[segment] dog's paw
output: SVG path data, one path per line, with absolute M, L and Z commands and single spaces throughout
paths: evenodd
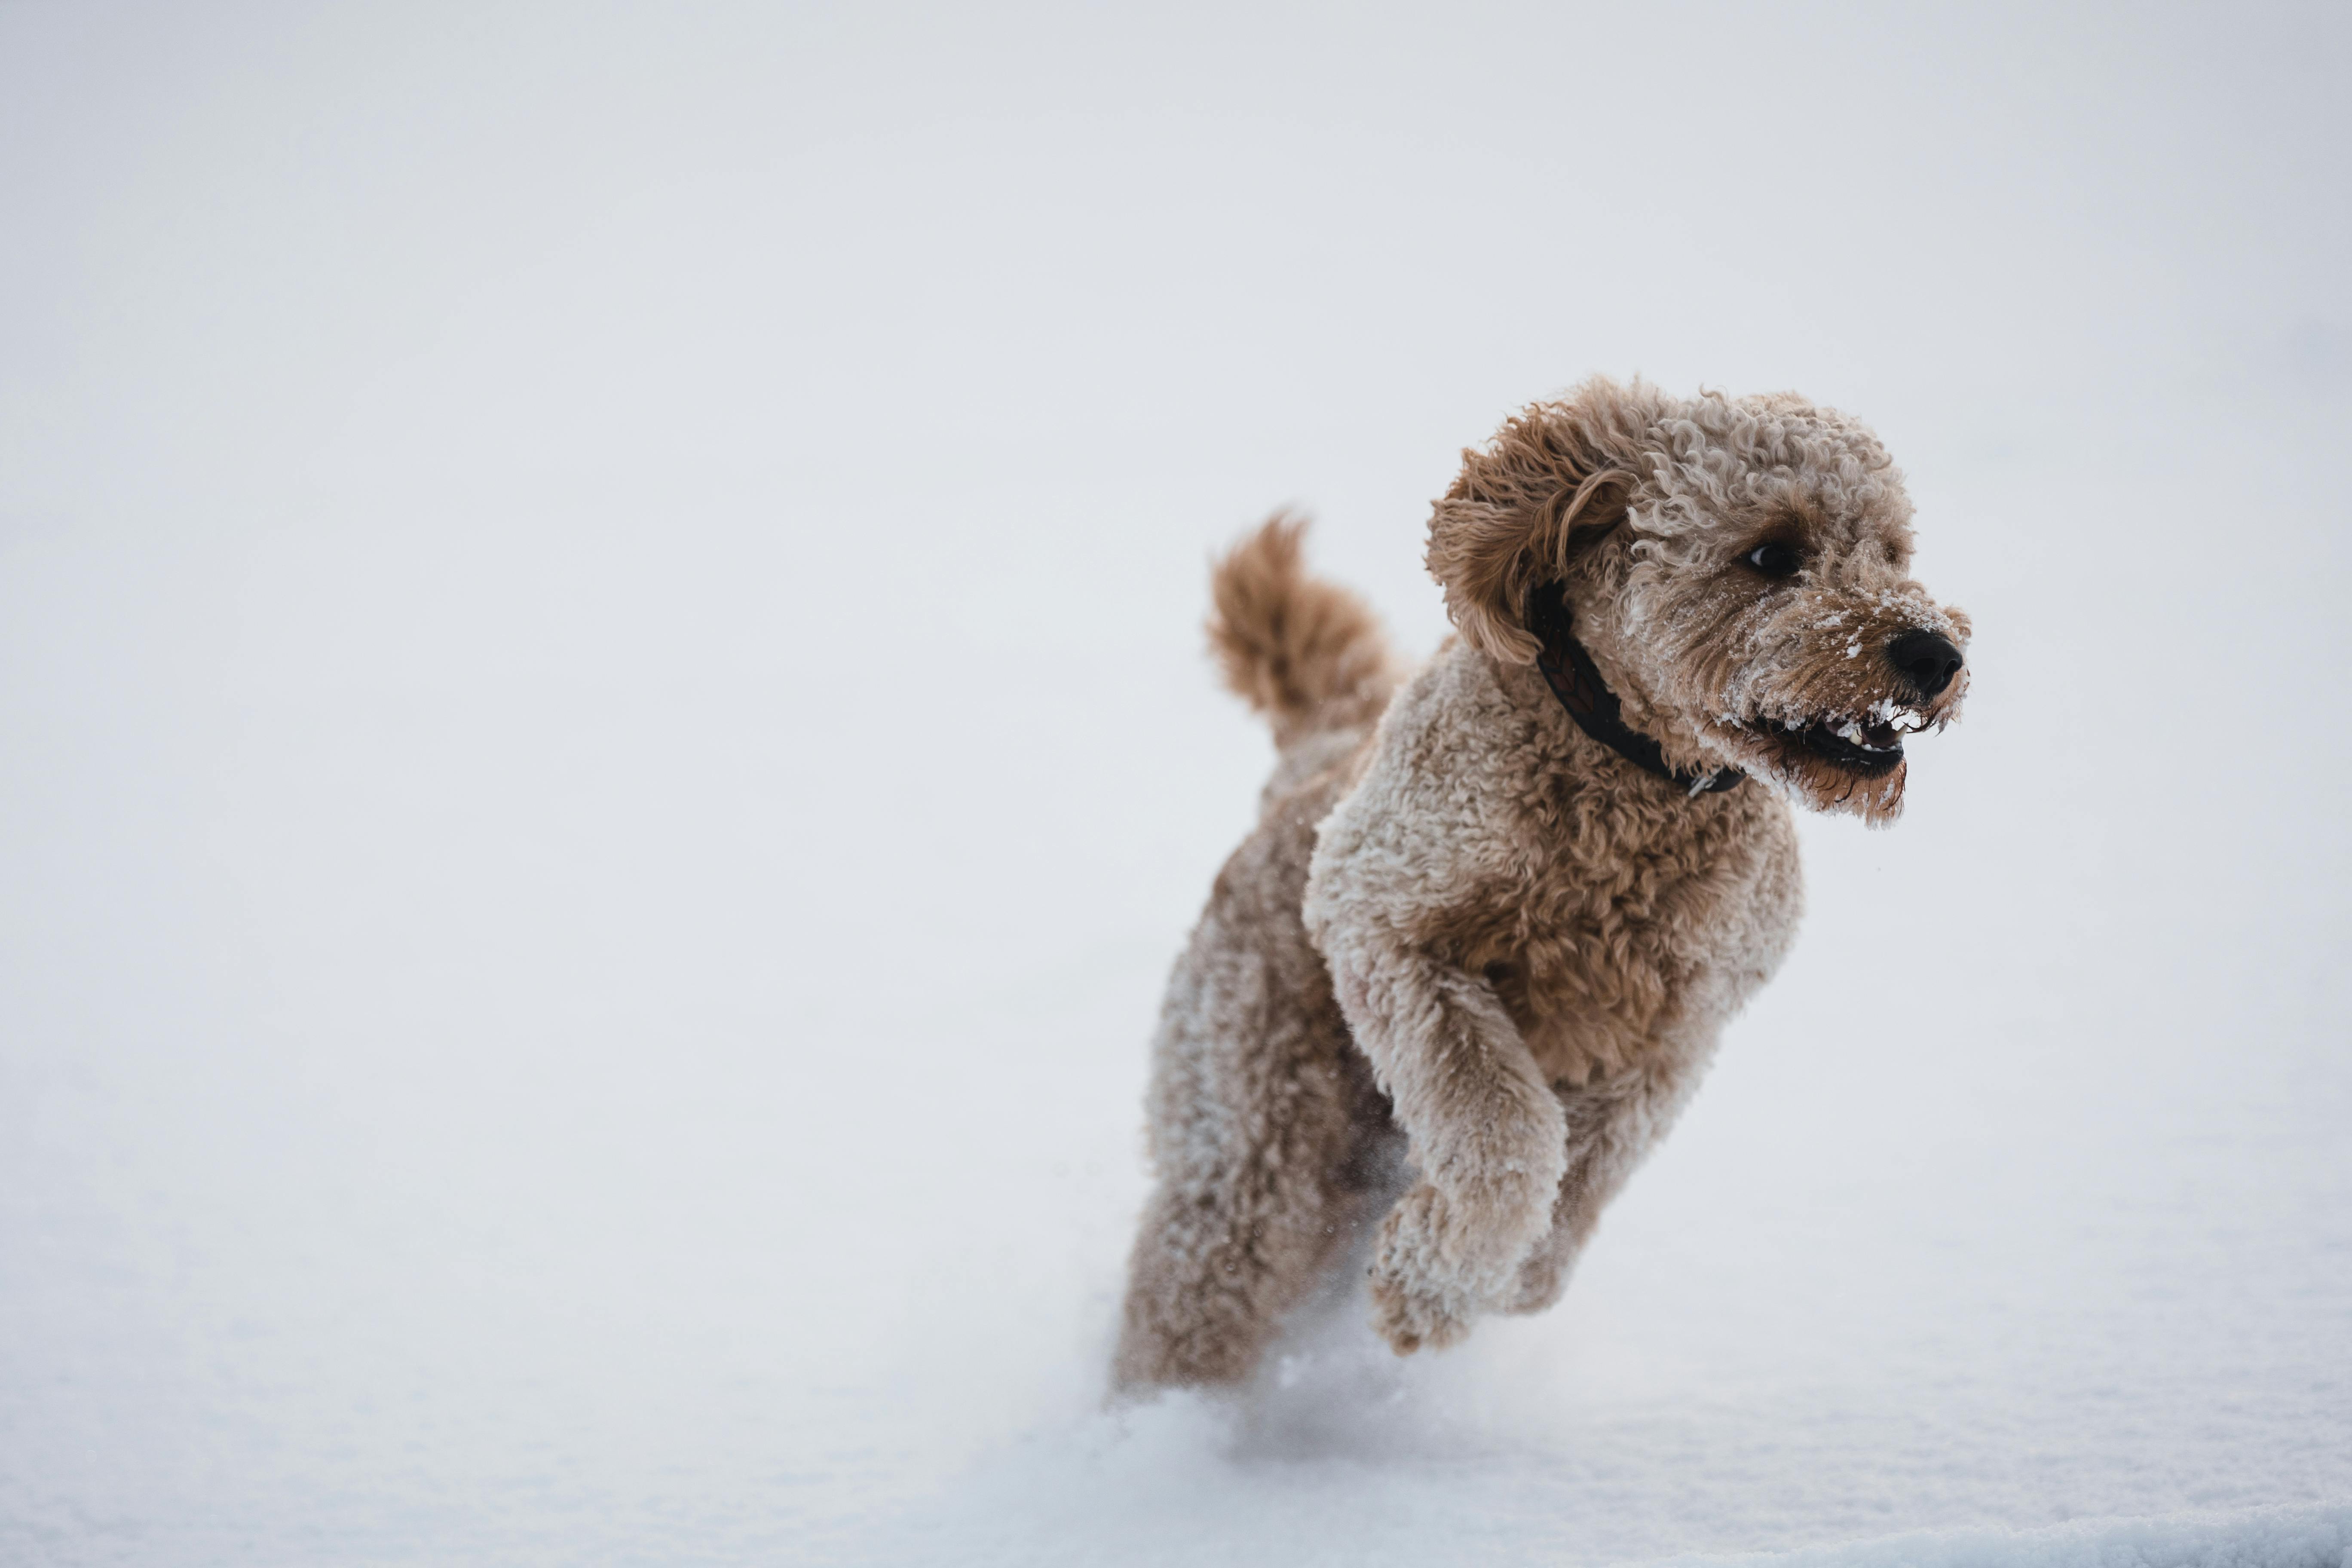
M 1370 1282 L 1372 1327 L 1400 1357 L 1423 1349 L 1443 1349 L 1461 1342 L 1472 1327 L 1466 1303 L 1457 1292 L 1423 1281 L 1381 1273 L 1376 1266 Z
M 1449 1346 L 1465 1336 L 1482 1299 L 1477 1280 L 1462 1271 L 1459 1248 L 1446 1244 L 1462 1240 L 1444 1193 L 1424 1183 L 1408 1191 L 1382 1222 L 1370 1274 L 1374 1327 L 1399 1354 Z
M 1531 1315 L 1546 1310 L 1557 1302 L 1563 1291 L 1573 1258 L 1569 1249 L 1549 1240 L 1538 1245 L 1521 1266 L 1510 1289 L 1496 1304 L 1496 1310 L 1509 1315 Z

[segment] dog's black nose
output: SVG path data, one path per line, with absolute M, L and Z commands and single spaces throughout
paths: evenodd
M 1896 637 L 1887 647 L 1889 660 L 1913 682 L 1924 699 L 1933 699 L 1945 689 L 1964 666 L 1960 651 L 1943 635 L 1922 629 L 1914 629 Z

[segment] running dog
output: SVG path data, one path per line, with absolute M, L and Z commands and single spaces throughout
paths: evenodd
M 1967 685 L 1968 621 L 1909 578 L 1912 508 L 1883 444 L 1856 420 L 1793 395 L 1679 397 L 1599 378 L 1510 418 L 1434 505 L 1426 559 L 1458 634 L 1408 676 L 1360 599 L 1303 572 L 1299 524 L 1279 516 L 1215 565 L 1211 639 L 1230 685 L 1271 720 L 1279 756 L 1257 826 L 1226 864 L 1166 993 L 1149 1098 L 1149 1146 L 1158 1182 L 1134 1249 L 1113 1381 L 1124 1392 L 1245 1381 L 1287 1314 L 1349 1256 L 1368 1226 L 1372 1322 L 1398 1354 L 1455 1343 L 1483 1312 L 1530 1313 L 1552 1304 L 1602 1210 L 1693 1093 L 1726 1022 L 1777 969 L 1793 940 L 1802 900 L 1792 805 L 1891 823 L 1904 800 L 1906 732 L 1954 720 Z

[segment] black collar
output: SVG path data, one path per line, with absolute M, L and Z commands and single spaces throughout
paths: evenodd
M 1537 664 L 1556 698 L 1583 732 L 1652 774 L 1674 783 L 1692 795 L 1731 790 L 1747 781 L 1745 773 L 1729 766 L 1701 773 L 1674 770 L 1665 763 L 1659 742 L 1622 721 L 1620 699 L 1606 687 L 1589 655 L 1571 633 L 1572 616 L 1559 583 L 1540 586 L 1529 595 L 1527 623 L 1544 646 Z

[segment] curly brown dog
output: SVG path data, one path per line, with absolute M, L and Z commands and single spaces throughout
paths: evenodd
M 1149 1100 L 1150 1150 L 1159 1180 L 1134 1250 L 1114 1379 L 1123 1390 L 1244 1380 L 1284 1320 L 1377 1219 L 1370 1278 L 1374 1325 L 1399 1354 L 1458 1342 L 1480 1312 L 1532 1312 L 1551 1304 L 1604 1206 L 1692 1094 L 1727 1020 L 1776 970 L 1793 939 L 1802 896 L 1790 802 L 1888 823 L 1901 809 L 1906 732 L 1957 715 L 1969 622 L 1909 579 L 1912 506 L 1881 442 L 1855 420 L 1793 395 L 1680 397 L 1599 379 L 1510 419 L 1434 506 L 1426 560 L 1459 632 L 1408 680 L 1359 599 L 1301 571 L 1297 524 L 1277 518 L 1216 566 L 1212 637 L 1232 686 L 1271 717 L 1280 757 L 1256 828 L 1225 865 L 1166 994 Z

